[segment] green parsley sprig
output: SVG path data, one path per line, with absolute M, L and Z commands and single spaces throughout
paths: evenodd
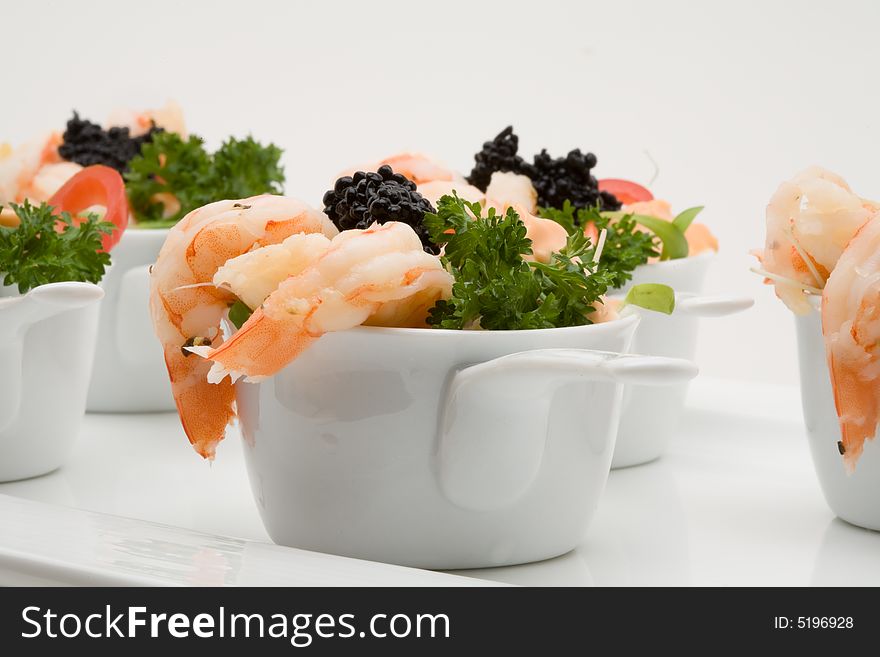
M 21 223 L 16 227 L 0 226 L 0 267 L 4 285 L 17 285 L 20 293 L 24 293 L 37 286 L 49 283 L 72 281 L 98 283 L 102 278 L 106 268 L 110 263 L 110 255 L 102 250 L 102 237 L 116 229 L 113 223 L 100 220 L 98 216 L 93 214 L 74 220 L 68 212 L 53 215 L 53 208 L 45 203 L 35 207 L 26 200 L 21 204 L 9 204 Z
M 614 276 L 612 287 L 621 287 L 632 278 L 632 272 L 637 266 L 647 263 L 649 258 L 659 256 L 660 260 L 687 258 L 689 250 L 685 232 L 697 215 L 703 210 L 702 206 L 688 208 L 677 215 L 672 222 L 655 217 L 621 211 L 600 211 L 596 208 L 575 209 L 567 200 L 561 208 L 539 208 L 539 216 L 558 222 L 570 233 L 592 221 L 598 230 L 607 229 L 606 244 L 600 258 L 600 268 L 611 271 Z M 653 235 L 637 229 L 637 224 L 647 228 Z
M 630 214 L 613 215 L 601 212 L 596 208 L 583 208 L 575 210 L 571 203 L 566 201 L 561 209 L 555 208 L 540 208 L 539 213 L 541 217 L 555 221 L 564 227 L 570 234 L 582 232 L 582 227 L 590 222 L 594 223 L 598 231 L 606 230 L 606 241 L 600 257 L 600 270 L 610 275 L 610 287 L 615 288 L 623 287 L 632 277 L 632 273 L 637 266 L 647 263 L 650 258 L 660 255 L 656 237 L 650 233 L 638 230 L 635 218 Z
M 244 198 L 264 193 L 279 194 L 283 192 L 284 174 L 280 161 L 282 150 L 273 144 L 264 146 L 249 136 L 241 140 L 230 138 L 213 154 L 208 153 L 201 138 L 194 135 L 185 140 L 175 133 L 161 132 L 154 134 L 152 141 L 143 144 L 140 155 L 131 160 L 125 178 L 132 211 L 141 227 L 165 227 L 173 225 L 189 211 L 216 200 Z M 164 216 L 166 207 L 155 195 L 171 193 L 180 204 L 180 209 L 170 216 Z
M 532 242 L 526 235 L 526 227 L 511 207 L 502 216 L 491 207 L 483 217 L 481 204 L 467 202 L 454 193 L 438 200 L 436 213 L 425 215 L 424 224 L 434 242 L 445 246 L 443 262 L 455 278 L 451 299 L 439 301 L 430 311 L 429 324 L 434 327 L 452 329 L 479 328 L 493 330 L 536 329 L 591 324 L 589 316 L 608 288 L 610 276 L 597 270 L 591 258 L 593 247 L 581 231 L 570 233 L 566 246 L 547 263 L 528 262 L 523 257 L 532 254 Z

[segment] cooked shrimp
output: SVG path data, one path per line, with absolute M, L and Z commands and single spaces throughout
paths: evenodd
M 219 268 L 229 260 L 254 248 L 277 243 L 296 233 L 320 233 L 329 238 L 338 232 L 324 214 L 295 199 L 278 196 L 262 195 L 238 201 L 229 200 L 216 202 L 190 212 L 171 229 L 152 270 L 150 306 L 155 330 L 162 344 L 173 393 L 185 432 L 196 450 L 204 457 L 211 458 L 229 420 L 234 417 L 232 385 L 228 382 L 211 386 L 206 379 L 211 364 L 190 354 L 182 348 L 189 344 L 217 344 L 222 341 L 220 326 L 221 318 L 234 297 L 225 289 L 216 289 L 211 282 Z
M 74 162 L 62 161 L 42 165 L 27 186 L 19 191 L 19 196 L 26 198 L 33 202 L 48 201 L 52 196 L 59 189 L 71 178 L 84 167 Z
M 166 131 L 176 133 L 186 139 L 186 131 L 182 108 L 175 101 L 167 101 L 164 107 L 158 109 L 139 111 L 128 109 L 116 109 L 109 116 L 106 124 L 106 128 L 117 127 L 127 127 L 131 136 L 139 136 L 148 132 L 153 125 Z
M 720 249 L 717 237 L 711 232 L 707 225 L 696 222 L 692 222 L 685 232 L 685 237 L 688 243 L 689 256 L 695 256 L 707 251 L 712 251 L 716 252 Z
M 280 243 L 262 247 L 231 259 L 219 268 L 213 279 L 214 285 L 218 288 L 229 290 L 251 308 L 257 308 L 284 280 L 300 273 L 307 267 L 312 265 L 323 252 L 329 248 L 330 240 L 321 233 L 292 235 Z
M 848 466 L 853 469 L 863 449 L 865 440 L 874 438 L 880 416 L 880 213 L 861 227 L 840 256 L 829 277 L 822 296 L 822 324 L 833 391 L 842 436 L 841 451 Z
M 672 212 L 671 205 L 668 201 L 661 199 L 654 199 L 647 201 L 640 201 L 624 205 L 622 210 L 627 213 L 646 215 L 662 219 L 666 221 L 671 221 L 675 218 Z
M 440 299 L 450 296 L 453 278 L 443 267 L 438 257 L 424 252 L 419 238 L 409 225 L 398 222 L 389 222 L 362 230 L 346 230 L 323 245 L 323 251 L 304 269 L 283 281 L 230 339 L 218 347 L 194 347 L 189 350 L 213 362 L 208 381 L 222 383 L 244 377 L 248 381 L 258 381 L 279 371 L 325 333 L 351 328 L 366 323 L 410 327 L 425 326 L 429 309 Z M 206 443 L 222 438 L 222 427 L 215 426 L 212 433 L 201 437 Z M 296 235 L 284 241 L 292 250 L 309 236 Z
M 435 207 L 440 199 L 446 195 L 452 195 L 453 191 L 457 193 L 459 197 L 469 202 L 483 204 L 485 200 L 485 193 L 473 186 L 463 181 L 442 181 L 438 180 L 417 185 L 417 191 Z
M 505 207 L 513 205 L 518 206 L 526 210 L 529 214 L 534 215 L 537 211 L 537 193 L 529 177 L 509 172 L 494 172 L 491 177 L 490 182 L 486 190 L 487 205 L 494 207 Z
M 395 173 L 399 173 L 419 185 L 435 181 L 465 181 L 461 175 L 428 157 L 422 154 L 415 153 L 400 153 L 366 165 L 349 169 L 339 174 L 336 178 L 353 175 L 357 171 L 377 171 L 380 166 L 385 165 L 391 166 Z
M 767 282 L 775 285 L 777 295 L 794 313 L 803 314 L 811 311 L 805 293 L 820 293 L 847 244 L 856 232 L 880 207 L 855 195 L 845 181 L 837 175 L 818 167 L 810 167 L 797 175 L 790 181 L 782 183 L 772 197 L 766 211 L 766 242 L 764 251 L 755 253 L 764 268 L 757 272 L 765 274 Z
M 31 185 L 43 166 L 61 162 L 57 147 L 61 144 L 61 133 L 53 132 L 43 137 L 23 144 L 16 148 L 5 145 L 0 151 L 0 204 L 6 204 L 10 202 L 22 202 L 31 190 Z
M 618 312 L 620 304 L 619 300 L 601 296 L 600 301 L 593 305 L 595 309 L 588 317 L 593 324 L 611 321 L 620 317 Z
M 525 176 L 507 172 L 494 172 L 486 191 L 483 205 L 487 208 L 491 207 L 502 213 L 511 207 L 515 210 L 526 227 L 528 237 L 532 242 L 533 255 L 526 258 L 546 263 L 550 261 L 553 253 L 563 248 L 567 241 L 567 232 L 558 222 L 536 216 L 537 206 L 537 194 L 530 179 Z
M 566 246 L 568 234 L 564 227 L 555 221 L 535 216 L 522 206 L 512 206 L 519 216 L 526 228 L 527 236 L 532 242 L 532 249 L 533 253 L 531 257 L 526 256 L 526 260 L 533 259 L 538 262 L 549 263 L 554 252 L 558 252 Z

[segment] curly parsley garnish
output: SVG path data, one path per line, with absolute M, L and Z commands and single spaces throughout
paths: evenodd
M 607 230 L 605 246 L 601 254 L 599 268 L 610 277 L 609 285 L 613 288 L 620 288 L 629 281 L 635 268 L 648 262 L 649 258 L 660 255 L 656 237 L 650 233 L 638 230 L 636 220 L 632 214 L 600 212 L 597 208 L 582 208 L 576 210 L 567 200 L 561 209 L 555 208 L 540 208 L 539 213 L 541 217 L 555 221 L 564 227 L 570 234 L 583 231 L 582 227 L 592 222 L 598 231 Z
M 53 208 L 45 203 L 34 207 L 26 199 L 22 205 L 9 204 L 21 223 L 16 227 L 0 226 L 0 271 L 4 285 L 17 285 L 20 293 L 24 293 L 37 286 L 49 283 L 72 281 L 99 283 L 110 261 L 110 255 L 102 250 L 102 237 L 115 229 L 114 223 L 102 221 L 94 214 L 74 220 L 68 212 L 53 215 Z
M 142 227 L 166 227 L 174 224 L 189 211 L 216 200 L 244 198 L 264 193 L 279 194 L 283 192 L 284 174 L 280 161 L 282 150 L 273 144 L 265 146 L 250 137 L 240 140 L 231 137 L 213 154 L 208 153 L 201 138 L 194 135 L 185 140 L 175 133 L 160 132 L 153 135 L 151 142 L 143 144 L 140 155 L 131 160 L 125 179 L 132 211 Z M 162 194 L 172 194 L 181 207 L 168 216 Z
M 659 256 L 660 261 L 688 257 L 689 249 L 685 233 L 695 217 L 703 210 L 702 206 L 688 208 L 677 215 L 672 222 L 655 217 L 621 211 L 600 211 L 596 208 L 575 209 L 567 200 L 561 208 L 540 208 L 539 216 L 558 222 L 570 233 L 580 229 L 588 223 L 593 223 L 599 231 L 607 229 L 606 246 L 601 255 L 600 269 L 612 272 L 612 287 L 621 287 L 632 278 L 632 272 L 637 266 L 647 263 L 649 258 Z M 637 225 L 646 227 L 651 233 L 638 230 Z
M 467 202 L 454 193 L 439 200 L 436 214 L 426 214 L 424 224 L 434 242 L 445 247 L 443 262 L 455 279 L 451 299 L 439 301 L 430 311 L 429 325 L 449 329 L 480 328 L 494 330 L 535 329 L 591 324 L 589 316 L 608 288 L 610 277 L 597 269 L 591 258 L 593 247 L 581 231 L 570 233 L 566 247 L 553 255 L 550 263 L 527 262 L 523 257 L 532 254 L 532 245 L 526 234 L 526 227 L 511 207 L 502 216 L 491 207 L 483 217 L 481 204 Z

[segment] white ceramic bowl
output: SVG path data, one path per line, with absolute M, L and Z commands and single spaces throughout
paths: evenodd
M 101 308 L 98 330 L 100 349 L 96 351 L 92 381 L 88 392 L 87 407 L 89 411 L 108 412 L 138 412 L 171 411 L 175 408 L 161 347 L 154 334 L 149 311 L 149 268 L 155 261 L 168 233 L 167 229 L 146 229 L 128 228 L 111 254 L 112 264 L 101 283 L 106 295 Z
M 716 256 L 715 252 L 707 251 L 696 256 L 647 264 L 636 268 L 631 281 L 614 293 L 622 298 L 633 285 L 647 283 L 666 284 L 677 292 L 677 310 L 670 316 L 645 310 L 632 351 L 642 354 L 693 359 L 695 351 L 700 317 L 720 316 L 744 310 L 754 304 L 752 299 L 715 296 L 711 297 L 696 297 L 702 293 L 706 272 Z M 626 387 L 620 427 L 612 467 L 617 468 L 639 465 L 659 458 L 666 451 L 669 441 L 678 429 L 688 388 L 687 382 L 658 389 L 632 385 Z
M 76 437 L 85 408 L 85 402 L 96 342 L 99 301 L 103 295 L 102 288 L 92 284 L 68 282 L 40 286 L 21 296 L 12 287 L 0 288 L 0 434 L 0 481 L 8 481 L 41 475 L 56 469 L 65 461 Z
M 238 383 L 236 393 L 247 464 L 253 492 L 266 529 L 275 543 L 395 564 L 438 569 L 486 567 L 536 561 L 568 552 L 581 541 L 607 480 L 620 410 L 621 381 L 667 383 L 691 377 L 697 372 L 690 362 L 616 354 L 628 350 L 639 318 L 633 316 L 605 324 L 536 331 L 455 331 L 363 327 L 325 335 L 279 374 L 258 384 Z
M 851 524 L 874 530 L 880 530 L 880 441 L 877 437 L 866 442 L 864 450 L 853 473 L 848 473 L 838 449 L 837 444 L 841 437 L 832 391 L 821 327 L 820 301 L 818 297 L 813 299 L 814 312 L 795 318 L 797 333 L 803 414 L 813 460 L 821 488 L 828 505 L 837 516 Z
M 653 461 L 665 453 L 671 439 L 679 428 L 688 387 L 688 382 L 660 388 L 628 384 L 624 391 L 622 415 L 611 468 L 629 467 Z M 634 352 L 647 355 L 693 359 L 696 346 L 699 319 L 725 316 L 746 310 L 753 305 L 753 299 L 746 297 L 714 296 L 701 296 L 685 293 L 677 293 L 675 311 L 670 315 L 635 308 L 642 317 L 632 348 Z
M 633 285 L 647 283 L 656 283 L 668 285 L 678 292 L 683 293 L 700 294 L 703 290 L 704 282 L 707 271 L 717 256 L 715 252 L 707 251 L 692 257 L 662 261 L 639 266 L 634 270 L 632 280 L 615 292 L 625 294 Z

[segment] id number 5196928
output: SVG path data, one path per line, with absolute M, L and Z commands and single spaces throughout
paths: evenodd
M 792 617 L 778 616 L 774 618 L 774 629 L 851 629 L 855 626 L 853 617 L 847 616 L 804 616 Z

